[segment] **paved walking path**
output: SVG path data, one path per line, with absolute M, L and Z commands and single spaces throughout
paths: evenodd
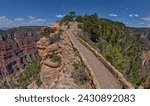
M 72 39 L 72 40 L 76 45 L 79 49 L 79 50 L 82 54 L 86 60 L 88 64 L 91 68 L 95 74 L 97 79 L 98 79 L 99 82 L 102 89 L 117 89 L 122 88 L 120 84 L 119 84 L 117 80 L 112 74 L 105 66 L 104 64 L 99 61 L 101 60 L 98 60 L 94 54 L 86 47 L 76 38 L 72 30 L 70 29 L 67 30 L 67 31 L 69 35 L 70 39 Z

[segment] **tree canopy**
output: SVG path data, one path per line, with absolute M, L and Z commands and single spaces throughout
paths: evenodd
M 120 22 L 115 22 L 108 19 L 100 18 L 98 16 L 95 12 L 94 14 L 81 16 L 77 16 L 76 19 L 76 20 L 79 24 L 79 28 L 81 28 L 83 33 L 79 36 L 82 38 L 92 45 L 94 44 L 94 47 L 98 48 L 101 54 L 112 64 L 121 72 L 122 72 L 125 77 L 136 86 L 140 85 L 142 83 L 143 77 L 140 72 L 141 72 L 141 61 L 140 57 L 142 52 L 141 47 L 141 40 L 138 38 L 132 35 L 132 31 L 122 23 Z M 82 28 L 81 26 L 82 24 Z

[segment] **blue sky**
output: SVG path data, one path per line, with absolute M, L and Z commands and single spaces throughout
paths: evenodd
M 76 11 L 76 13 L 82 15 L 86 13 L 89 14 L 96 12 L 99 16 L 101 18 L 107 18 L 111 19 L 115 21 L 119 21 L 124 23 L 128 26 L 137 27 L 150 27 L 150 0 L 0 0 L 0 27 L 12 27 L 30 25 L 48 25 L 53 22 L 58 20 L 64 15 L 71 11 Z

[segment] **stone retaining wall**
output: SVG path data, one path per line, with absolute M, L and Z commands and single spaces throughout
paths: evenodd
M 83 45 L 85 45 L 89 50 L 93 52 L 96 57 L 108 68 L 113 75 L 117 78 L 120 83 L 120 85 L 121 83 L 123 87 L 129 89 L 134 89 L 134 86 L 124 78 L 123 74 L 121 73 L 116 69 L 115 68 L 115 67 L 111 65 L 111 63 L 106 60 L 103 56 L 94 49 L 86 42 L 79 37 L 77 37 Z

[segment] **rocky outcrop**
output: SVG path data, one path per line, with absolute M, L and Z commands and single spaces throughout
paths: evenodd
M 91 78 L 86 71 L 86 68 L 82 68 L 80 67 L 85 65 L 84 64 L 81 59 L 77 51 L 73 46 L 71 43 L 69 37 L 68 39 L 68 35 L 63 32 L 62 34 L 58 33 L 58 30 L 60 30 L 61 27 L 63 31 L 64 29 L 57 24 L 57 27 L 55 28 L 53 24 L 52 29 L 56 29 L 57 30 L 53 32 L 49 31 L 48 30 L 51 30 L 51 27 L 46 28 L 47 30 L 46 30 L 46 36 L 44 36 L 37 42 L 38 53 L 41 58 L 41 67 L 40 78 L 42 82 L 41 86 L 38 88 L 43 88 L 45 89 L 50 88 L 61 89 L 70 88 L 68 89 L 83 88 L 93 88 L 91 84 Z M 85 81 L 82 81 L 82 78 L 85 78 Z M 45 33 L 43 31 L 43 36 Z M 51 32 L 49 33 L 47 33 L 47 32 Z M 44 29 L 42 30 L 45 31 Z
M 142 56 L 142 64 L 143 66 L 149 63 L 150 59 L 150 51 L 143 51 Z
M 150 88 L 150 51 L 143 51 L 142 54 L 141 58 L 142 60 L 142 69 L 141 74 L 144 78 L 145 76 L 145 80 L 143 84 L 141 85 L 145 88 Z

